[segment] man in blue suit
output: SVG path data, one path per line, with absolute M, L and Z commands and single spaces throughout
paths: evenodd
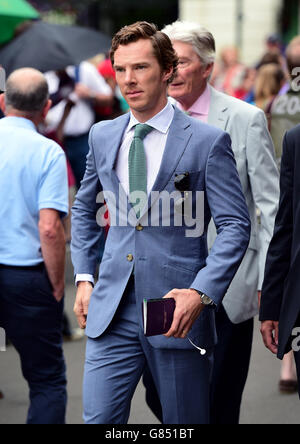
M 216 340 L 214 314 L 237 270 L 248 245 L 250 232 L 250 222 L 231 147 L 230 137 L 223 131 L 198 122 L 172 107 L 167 100 L 167 88 L 176 70 L 177 58 L 169 38 L 148 22 L 139 22 L 123 28 L 116 34 L 112 42 L 111 57 L 120 89 L 129 104 L 131 112 L 112 121 L 101 122 L 92 128 L 86 172 L 73 208 L 72 256 L 78 288 L 74 310 L 80 326 L 85 329 L 88 336 L 84 380 L 84 418 L 86 423 L 126 423 L 129 416 L 131 399 L 147 362 L 157 388 L 162 406 L 164 423 L 177 424 L 197 424 L 209 422 L 209 385 L 212 368 L 212 353 Z M 173 322 L 169 331 L 164 335 L 145 337 L 143 330 L 142 300 L 172 296 L 176 303 Z M 108 206 L 111 224 L 101 264 L 98 282 L 93 289 L 93 279 L 97 264 L 99 242 L 103 231 L 97 222 L 103 213 L 104 199 Z M 207 249 L 207 227 L 212 216 L 219 233 L 209 256 Z M 165 206 L 166 196 L 170 196 L 169 205 Z M 206 354 L 200 353 L 198 349 L 206 349 Z

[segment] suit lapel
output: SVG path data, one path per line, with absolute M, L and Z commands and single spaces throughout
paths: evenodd
M 190 119 L 182 112 L 175 108 L 175 112 L 173 120 L 171 124 L 167 141 L 158 175 L 155 182 L 152 190 L 161 192 L 165 188 L 172 176 L 185 150 L 192 133 L 190 127 Z M 116 186 L 120 184 L 115 170 L 115 166 L 120 146 L 121 146 L 123 136 L 129 121 L 130 116 L 128 114 L 115 121 L 115 125 L 110 126 L 108 133 L 106 135 L 107 145 L 109 148 L 106 153 L 106 158 L 107 166 L 111 172 L 113 180 Z M 151 201 L 151 196 L 149 196 L 148 204 L 142 213 L 140 218 L 149 210 L 150 206 L 155 203 L 155 199 Z M 129 202 L 129 208 L 132 208 Z
M 109 129 L 108 133 L 106 134 L 107 144 L 109 148 L 106 153 L 106 159 L 108 167 L 116 176 L 115 170 L 115 166 L 118 154 L 122 141 L 124 133 L 129 122 L 130 115 L 129 113 L 115 120 L 112 125 L 108 127 Z
M 215 126 L 225 131 L 226 129 L 229 117 L 229 111 L 228 106 L 223 103 L 222 95 L 218 93 L 215 89 L 209 86 L 211 95 L 211 99 L 210 106 L 207 123 L 213 126 Z
M 151 191 L 156 191 L 160 192 L 165 188 L 172 176 L 184 152 L 192 134 L 190 127 L 190 120 L 184 113 L 175 108 L 175 112 L 173 120 L 170 127 L 169 133 L 160 168 L 155 182 Z M 150 206 L 154 204 L 157 199 L 151 200 L 151 194 L 148 201 L 148 205 L 142 213 L 141 217 L 149 210 Z

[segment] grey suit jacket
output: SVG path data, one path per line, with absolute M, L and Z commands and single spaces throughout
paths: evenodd
M 252 226 L 250 242 L 247 252 L 239 269 L 223 301 L 224 307 L 232 323 L 240 323 L 256 315 L 258 310 L 257 290 L 261 290 L 263 280 L 267 249 L 273 233 L 279 198 L 279 174 L 276 164 L 273 144 L 267 126 L 267 122 L 263 111 L 242 101 L 219 92 L 210 86 L 211 98 L 208 123 L 226 131 L 231 137 L 233 151 L 236 159 L 238 171 L 249 212 Z M 208 245 L 210 249 L 215 239 L 215 228 L 211 222 L 208 233 Z M 256 211 L 257 207 L 260 211 L 260 224 L 258 224 Z

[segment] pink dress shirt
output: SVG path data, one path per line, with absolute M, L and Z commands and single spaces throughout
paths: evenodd
M 203 93 L 196 101 L 187 111 L 190 116 L 200 120 L 205 123 L 207 123 L 209 110 L 210 106 L 210 100 L 211 96 L 209 86 L 207 85 L 205 90 Z M 180 103 L 178 102 L 177 101 L 177 105 L 180 110 L 184 111 Z

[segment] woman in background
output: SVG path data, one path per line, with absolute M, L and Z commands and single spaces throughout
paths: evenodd
M 270 111 L 274 100 L 285 83 L 286 81 L 285 73 L 279 64 L 271 63 L 262 66 L 258 69 L 254 87 L 255 97 L 255 104 L 260 108 L 265 111 L 268 122 L 270 127 Z

